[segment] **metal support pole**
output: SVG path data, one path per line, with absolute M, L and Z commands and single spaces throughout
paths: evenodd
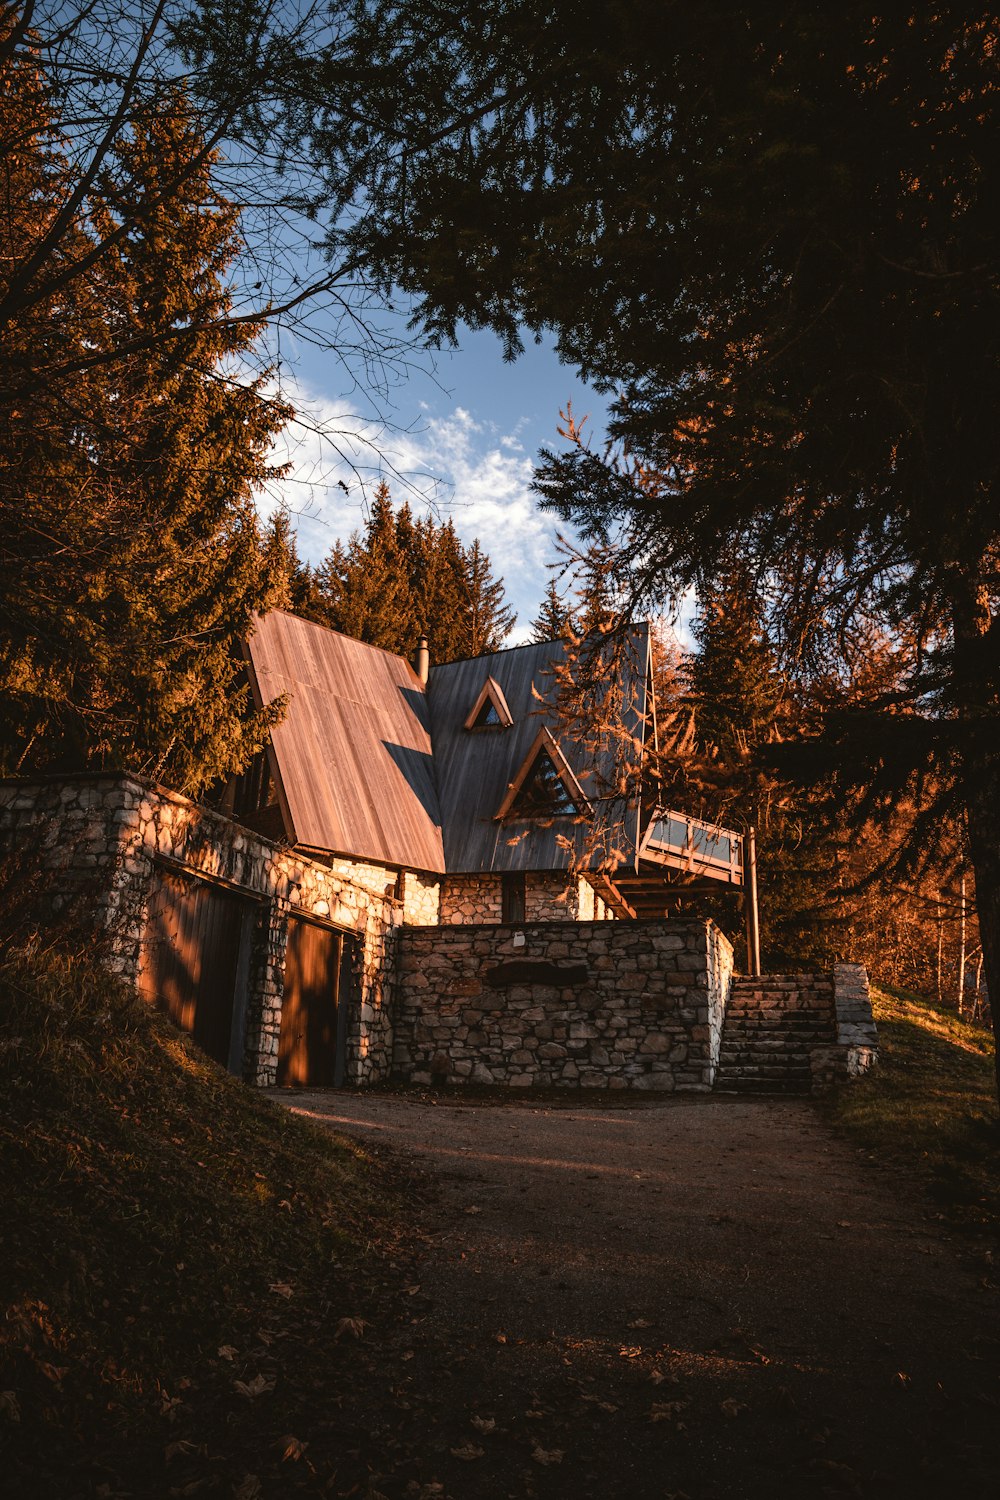
M 755 829 L 752 825 L 748 830 L 744 840 L 744 864 L 747 952 L 747 963 L 750 977 L 760 977 L 760 947 L 756 857 Z

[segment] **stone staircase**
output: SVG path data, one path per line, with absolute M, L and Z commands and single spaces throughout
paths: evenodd
M 722 1093 L 808 1095 L 814 1088 L 814 1056 L 828 1054 L 837 1037 L 832 976 L 819 974 L 794 974 L 734 978 L 723 1024 L 715 1090 Z

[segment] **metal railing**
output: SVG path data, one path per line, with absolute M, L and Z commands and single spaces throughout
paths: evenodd
M 720 879 L 732 884 L 743 885 L 744 879 L 743 836 L 736 832 L 671 810 L 657 809 L 648 825 L 639 850 L 640 857 L 668 864 L 674 867 Z

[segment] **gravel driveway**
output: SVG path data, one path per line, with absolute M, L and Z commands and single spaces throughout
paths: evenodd
M 386 1378 L 408 1419 L 387 1445 L 418 1459 L 421 1481 L 405 1493 L 461 1499 L 513 1496 L 689 1497 L 693 1500 L 757 1496 L 998 1496 L 998 1298 L 981 1247 L 949 1237 L 905 1185 L 834 1136 L 809 1102 L 692 1097 L 617 1108 L 439 1101 L 370 1093 L 303 1092 L 278 1095 L 292 1110 L 381 1148 L 410 1156 L 430 1178 L 412 1323 L 385 1333 Z

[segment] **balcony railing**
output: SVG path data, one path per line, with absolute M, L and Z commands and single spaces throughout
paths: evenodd
M 671 810 L 658 809 L 649 822 L 639 850 L 640 857 L 672 868 L 742 886 L 744 882 L 743 836 L 733 831 Z

